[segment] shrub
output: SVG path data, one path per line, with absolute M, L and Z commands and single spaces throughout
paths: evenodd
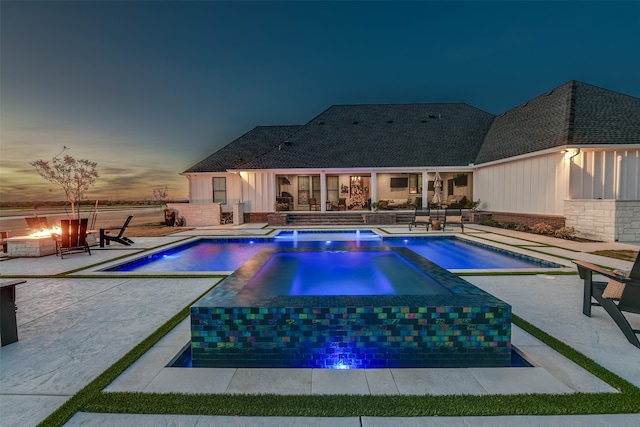
M 549 235 L 553 235 L 554 231 L 553 227 L 548 224 L 544 223 L 538 223 L 533 226 L 531 230 L 532 233 L 537 234 Z
M 465 207 L 465 208 L 469 209 L 473 212 L 475 212 L 479 210 L 479 206 L 481 202 L 480 198 L 476 201 L 471 200 L 467 200 Z
M 275 203 L 274 206 L 275 210 L 278 212 L 284 211 L 288 209 L 288 203 Z
M 494 227 L 500 227 L 500 223 L 498 221 L 491 219 L 487 219 L 489 220 L 484 221 L 483 225 Z
M 558 238 L 567 239 L 572 239 L 575 233 L 575 229 L 572 227 L 562 227 L 554 232 L 554 236 Z
M 531 232 L 531 227 L 526 224 L 518 224 L 515 229 L 516 231 L 525 232 Z
M 517 225 L 515 222 L 507 221 L 506 221 L 502 223 L 501 226 L 506 229 L 516 229 Z

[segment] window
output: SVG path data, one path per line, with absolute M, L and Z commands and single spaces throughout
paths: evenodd
M 309 176 L 298 176 L 298 205 L 309 205 L 310 191 L 310 181 Z
M 216 203 L 227 204 L 226 180 L 226 177 L 214 177 L 212 182 L 213 186 L 213 202 Z
M 327 201 L 333 202 L 337 202 L 339 198 L 339 176 L 327 176 Z
M 312 176 L 312 197 L 315 198 L 317 203 L 320 203 L 321 197 L 321 195 L 320 176 Z
M 412 194 L 422 194 L 422 174 L 409 174 L 409 193 Z

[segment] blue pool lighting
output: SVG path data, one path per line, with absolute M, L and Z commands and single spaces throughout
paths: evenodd
M 106 271 L 134 272 L 147 274 L 160 273 L 228 271 L 236 270 L 262 249 L 285 248 L 344 248 L 405 247 L 447 269 L 455 270 L 557 268 L 563 266 L 528 256 L 451 236 L 405 237 L 382 237 L 374 233 L 366 233 L 363 229 L 358 240 L 344 237 L 351 235 L 355 236 L 355 232 L 342 232 L 300 233 L 296 240 L 278 235 L 274 238 L 235 238 L 231 239 L 217 238 L 202 238 L 151 254 L 129 260 L 101 270 Z M 336 238 L 326 239 L 328 233 Z M 317 236 L 323 236 L 322 240 L 317 240 Z

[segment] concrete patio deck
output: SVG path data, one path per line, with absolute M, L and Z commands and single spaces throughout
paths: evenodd
M 1 279 L 28 276 L 27 282 L 17 288 L 19 342 L 0 348 L 0 414 L 3 426 L 29 426 L 37 424 L 184 307 L 214 285 L 219 278 L 162 278 L 82 277 L 84 268 L 196 235 L 234 236 L 260 236 L 272 231 L 261 224 L 246 224 L 239 227 L 211 227 L 188 231 L 161 238 L 136 238 L 133 247 L 115 246 L 92 250 L 93 255 L 79 254 L 61 260 L 55 257 L 9 259 L 0 262 Z M 514 328 L 513 342 L 536 367 L 528 368 L 438 370 L 431 369 L 353 371 L 224 369 L 182 369 L 164 367 L 189 340 L 188 325 L 184 321 L 108 387 L 107 391 L 188 391 L 195 392 L 309 394 L 341 393 L 368 394 L 493 394 L 531 393 L 612 392 L 611 387 L 587 373 L 518 328 Z M 591 318 L 581 314 L 582 286 L 578 276 L 541 274 L 530 276 L 464 276 L 467 280 L 511 304 L 514 313 L 571 346 L 635 385 L 640 386 L 640 352 L 629 343 L 604 311 L 595 309 Z M 66 425 L 315 425 L 319 426 L 442 425 L 640 425 L 640 414 L 583 416 L 523 417 L 447 417 L 387 418 L 365 417 L 327 418 L 169 416 L 78 413 Z M 479 226 L 467 226 L 464 231 L 473 238 L 544 254 L 544 258 L 565 257 L 586 260 L 615 268 L 630 268 L 631 263 L 588 254 L 595 249 L 638 249 L 637 246 L 619 243 L 581 243 Z M 393 235 L 419 235 L 425 233 L 414 229 L 410 233 L 406 226 L 379 227 L 381 233 Z M 627 314 L 632 326 L 640 329 L 640 315 Z

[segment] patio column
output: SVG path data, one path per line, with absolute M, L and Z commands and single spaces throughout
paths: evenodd
M 424 170 L 422 173 L 422 206 L 420 206 L 420 208 L 422 207 L 429 206 L 428 203 L 429 203 L 428 196 L 428 170 Z
M 371 186 L 370 190 L 371 200 L 372 203 L 377 201 L 377 173 L 372 171 L 371 176 Z
M 320 211 L 322 212 L 326 212 L 326 204 L 327 200 L 326 187 L 326 172 L 321 170 L 320 175 L 320 185 L 321 189 Z

